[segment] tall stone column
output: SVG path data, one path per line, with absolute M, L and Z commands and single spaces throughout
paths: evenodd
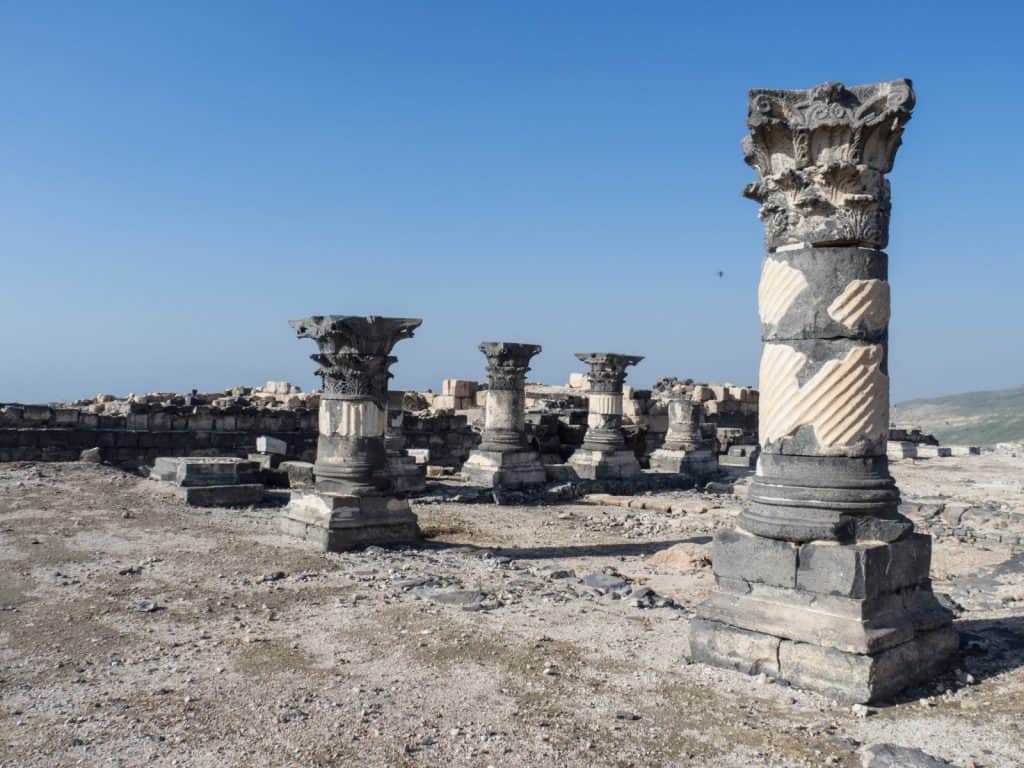
M 650 469 L 660 472 L 689 474 L 694 477 L 703 477 L 714 472 L 717 466 L 717 460 L 701 430 L 703 418 L 703 405 L 693 400 L 691 393 L 684 391 L 674 391 L 667 397 L 668 417 L 668 428 L 663 445 L 651 454 Z
M 505 342 L 484 342 L 479 347 L 487 359 L 488 387 L 485 408 L 485 423 L 480 446 L 472 452 L 463 466 L 463 473 L 467 480 L 478 485 L 511 489 L 545 483 L 546 472 L 538 453 L 527 446 L 525 434 L 525 380 L 531 358 L 541 351 L 540 345 Z
M 713 556 L 716 588 L 691 626 L 691 648 L 695 659 L 771 676 L 853 701 L 873 701 L 930 678 L 947 664 L 959 645 L 949 614 L 933 597 L 929 577 L 931 537 L 913 532 L 912 522 L 898 514 L 899 494 L 888 471 L 886 452 L 889 406 L 887 331 L 891 306 L 886 253 L 890 207 L 889 172 L 915 100 L 911 82 L 903 80 L 849 88 L 832 82 L 804 91 L 754 90 L 750 95 L 745 158 L 760 176 L 744 193 L 760 203 L 767 251 L 762 270 L 758 299 L 764 344 L 760 370 L 760 461 L 738 529 L 716 534 Z
M 286 532 L 319 542 L 325 550 L 338 551 L 374 544 L 418 542 L 419 528 L 407 501 L 392 498 L 393 484 L 389 471 L 385 441 L 389 368 L 397 359 L 389 354 L 399 340 L 410 337 L 422 321 L 418 319 L 329 315 L 315 316 L 290 322 L 298 337 L 314 339 L 320 351 L 310 357 L 320 366 L 316 373 L 324 380 L 319 409 L 319 434 L 314 474 L 316 493 L 294 493 L 282 516 L 282 527 Z
M 580 478 L 591 479 L 625 479 L 639 476 L 642 470 L 634 454 L 626 448 L 622 433 L 623 387 L 627 368 L 640 362 L 644 357 L 612 353 L 576 353 L 577 359 L 590 365 L 588 404 L 588 426 L 582 446 L 574 452 L 568 462 Z

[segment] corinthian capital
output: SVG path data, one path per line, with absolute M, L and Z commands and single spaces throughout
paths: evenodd
M 910 80 L 904 79 L 876 84 L 848 87 L 840 83 L 825 83 L 808 90 L 775 90 L 757 89 L 750 91 L 747 123 L 752 132 L 743 141 L 745 160 L 758 172 L 759 180 L 745 188 L 744 195 L 761 203 L 760 215 L 765 225 L 766 246 L 770 251 L 789 244 L 832 245 L 860 245 L 882 249 L 887 245 L 891 193 L 885 175 L 891 170 L 905 124 L 910 118 L 916 100 Z

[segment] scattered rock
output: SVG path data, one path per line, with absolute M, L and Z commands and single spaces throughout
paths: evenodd
M 446 605 L 456 606 L 468 611 L 476 611 L 481 610 L 485 595 L 481 592 L 476 590 L 455 590 L 446 592 L 434 592 L 429 594 L 429 598 L 434 602 Z
M 687 542 L 683 542 L 654 553 L 649 558 L 650 563 L 657 566 L 685 572 L 702 569 L 711 565 L 709 547 Z
M 611 592 L 619 593 L 621 595 L 628 593 L 630 589 L 629 583 L 620 576 L 602 573 L 595 573 L 582 577 L 581 583 L 595 590 L 601 594 L 605 594 Z
M 861 753 L 861 768 L 947 768 L 952 764 L 934 757 L 918 749 L 903 747 L 885 743 L 867 746 Z
M 159 610 L 157 605 L 152 599 L 144 599 L 139 601 L 135 604 L 134 609 L 136 612 L 151 613 Z
M 96 447 L 83 450 L 80 455 L 79 460 L 83 462 L 99 464 L 102 460 L 100 448 Z
M 259 579 L 257 583 L 265 583 L 279 581 L 287 577 L 284 571 L 274 571 L 264 575 Z

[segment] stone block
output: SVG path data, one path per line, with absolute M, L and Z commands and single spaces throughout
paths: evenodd
M 810 592 L 858 598 L 869 598 L 928 582 L 931 553 L 931 536 L 915 533 L 893 543 L 840 544 L 835 542 L 817 541 L 800 545 L 796 587 Z
M 53 422 L 55 426 L 68 427 L 76 427 L 79 422 L 79 410 L 70 408 L 59 408 L 54 410 L 54 418 Z
M 799 547 L 790 542 L 756 536 L 738 529 L 725 529 L 716 532 L 713 544 L 713 568 L 715 576 L 791 588 L 796 586 Z
M 765 673 L 774 676 L 779 674 L 778 656 L 781 640 L 770 635 L 743 630 L 713 621 L 693 619 L 689 627 L 690 655 L 693 661 L 736 670 L 749 674 Z
M 571 389 L 586 390 L 590 387 L 590 376 L 586 373 L 573 372 L 569 374 L 568 385 Z
M 454 379 L 445 379 L 442 383 L 442 395 L 451 396 L 458 398 L 472 398 L 476 395 L 477 383 L 474 381 Z
M 915 443 L 907 441 L 897 441 L 891 440 L 887 442 L 887 455 L 890 461 L 896 461 L 908 458 L 916 458 L 918 455 L 917 446 Z
M 454 410 L 456 406 L 456 399 L 454 395 L 445 395 L 435 395 L 431 403 L 431 408 L 435 410 Z
M 429 448 L 407 448 L 406 453 L 413 458 L 418 465 L 425 465 L 429 463 L 430 457 L 430 452 Z
M 580 478 L 595 480 L 616 480 L 637 478 L 642 474 L 642 470 L 634 454 L 627 449 L 623 449 L 615 451 L 595 451 L 578 448 L 570 457 L 568 463 Z
M 504 489 L 514 489 L 543 484 L 546 480 L 546 471 L 536 451 L 492 451 L 474 450 L 462 468 L 462 474 L 469 483 L 486 487 L 498 487 Z
M 868 600 L 808 592 L 719 577 L 715 590 L 700 607 L 700 616 L 747 630 L 763 632 L 783 638 L 855 653 L 875 653 L 908 640 L 918 631 L 936 628 L 949 623 L 951 615 L 935 598 L 928 585 L 890 593 Z
M 958 456 L 979 455 L 981 454 L 981 450 L 979 446 L 973 446 L 956 445 L 948 447 L 952 456 Z
M 223 506 L 247 506 L 261 502 L 264 494 L 264 485 L 257 483 L 247 484 L 187 486 L 180 488 L 180 493 L 188 505 L 204 507 Z
M 358 497 L 339 494 L 311 493 L 295 492 L 279 519 L 283 533 L 314 543 L 325 551 L 346 551 L 372 545 L 416 544 L 421 540 L 418 522 L 407 501 L 388 497 L 368 496 Z
M 952 452 L 949 447 L 924 444 L 917 444 L 917 454 L 918 458 L 942 458 L 951 456 Z
M 284 461 L 278 466 L 282 471 L 286 472 L 290 488 L 312 488 L 315 483 L 315 479 L 313 471 L 313 463 L 304 461 Z
M 217 486 L 237 484 L 251 484 L 257 481 L 259 468 L 256 463 L 234 457 L 156 457 L 151 477 L 158 479 L 171 481 L 182 487 L 205 486 Z
M 259 436 L 256 440 L 256 446 L 257 452 L 266 454 L 287 455 L 288 447 L 286 442 L 277 438 L 269 436 Z
M 947 668 L 959 653 L 959 637 L 951 625 L 920 634 L 906 642 L 873 655 L 847 653 L 834 649 L 784 640 L 779 647 L 779 677 L 795 686 L 815 690 L 849 703 L 872 703 L 889 699 L 904 689 L 930 680 Z

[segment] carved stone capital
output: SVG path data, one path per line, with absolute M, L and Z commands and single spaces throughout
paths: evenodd
M 322 377 L 324 396 L 357 399 L 371 399 L 382 406 L 386 405 L 388 379 L 392 376 L 388 369 L 398 359 L 388 354 L 399 340 L 411 337 L 422 321 L 414 318 L 392 318 L 369 316 L 324 315 L 289 321 L 298 337 L 314 339 L 320 350 L 310 358 L 319 364 L 317 375 Z
M 483 342 L 479 347 L 486 357 L 489 390 L 520 390 L 524 387 L 526 374 L 530 369 L 529 365 L 531 358 L 542 350 L 540 345 L 506 342 Z
M 890 187 L 884 175 L 891 170 L 905 123 L 909 120 L 916 100 L 911 82 L 905 79 L 875 84 L 847 87 L 840 83 L 825 83 L 808 90 L 751 90 L 749 97 L 748 125 L 752 133 L 742 141 L 746 162 L 756 170 L 760 179 L 744 188 L 744 195 L 761 203 L 760 216 L 765 224 L 765 244 L 770 251 L 790 244 L 831 245 L 860 245 L 882 249 L 887 245 L 890 208 Z
M 614 353 L 576 353 L 577 359 L 591 366 L 589 392 L 594 393 L 605 393 L 620 394 L 626 375 L 626 368 L 636 364 L 643 360 L 642 356 L 620 354 Z

